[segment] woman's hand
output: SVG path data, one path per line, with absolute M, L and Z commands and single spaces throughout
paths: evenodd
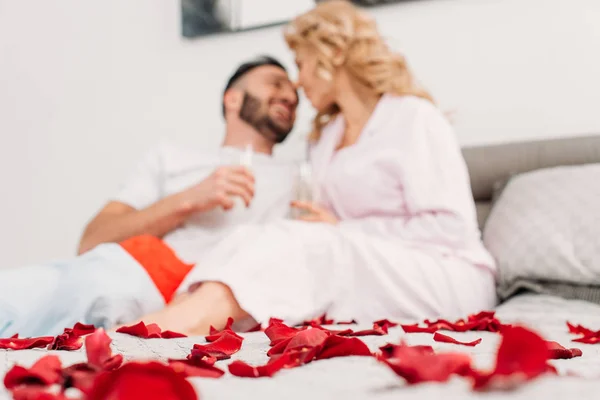
M 336 216 L 324 208 L 313 203 L 308 202 L 296 201 L 292 201 L 291 206 L 298 209 L 308 212 L 308 214 L 303 215 L 298 218 L 300 220 L 312 222 L 319 222 L 333 224 L 337 224 L 339 220 L 338 220 Z

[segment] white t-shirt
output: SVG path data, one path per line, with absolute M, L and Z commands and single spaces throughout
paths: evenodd
M 163 239 L 176 253 L 180 258 L 189 263 L 200 263 L 204 253 L 227 235 L 230 230 L 243 224 L 260 223 L 284 218 L 288 216 L 296 167 L 295 163 L 278 161 L 271 156 L 253 152 L 251 169 L 255 177 L 255 195 L 249 208 L 246 208 L 240 198 L 232 210 L 224 211 L 220 207 L 207 212 L 194 214 L 179 228 L 166 235 Z M 148 153 L 131 173 L 112 200 L 127 204 L 136 209 L 141 210 L 166 197 L 184 190 L 200 182 L 211 174 L 218 166 L 231 165 L 239 165 L 244 150 L 230 147 L 222 147 L 216 151 L 206 152 L 178 147 L 168 143 L 164 143 Z

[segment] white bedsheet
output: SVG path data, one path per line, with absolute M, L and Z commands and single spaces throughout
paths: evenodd
M 498 307 L 497 316 L 503 323 L 524 323 L 540 332 L 546 339 L 556 341 L 567 347 L 579 347 L 583 352 L 583 356 L 578 358 L 552 361 L 560 373 L 577 373 L 585 378 L 547 376 L 534 381 L 513 392 L 473 393 L 465 379 L 456 378 L 445 384 L 427 384 L 408 386 L 387 367 L 368 357 L 348 357 L 316 361 L 296 369 L 284 370 L 272 378 L 248 379 L 232 377 L 228 372 L 222 379 L 192 378 L 193 382 L 203 400 L 248 398 L 265 400 L 274 399 L 345 399 L 462 399 L 474 398 L 499 399 L 596 399 L 600 390 L 600 344 L 589 345 L 572 342 L 573 336 L 568 333 L 565 321 L 581 324 L 593 329 L 600 329 L 600 305 L 539 295 L 522 295 Z M 438 351 L 459 351 L 472 353 L 477 366 L 481 368 L 492 367 L 499 339 L 498 335 L 486 332 L 447 333 L 460 340 L 471 340 L 481 337 L 483 342 L 474 348 L 434 342 L 431 334 L 405 334 L 400 327 L 390 330 L 390 335 L 378 337 L 369 336 L 362 338 L 372 350 L 388 342 L 397 343 L 402 336 L 410 344 L 430 344 Z M 204 338 L 160 339 L 145 340 L 121 334 L 113 334 L 113 352 L 122 353 L 126 359 L 150 359 L 185 358 L 194 343 L 204 343 Z M 233 356 L 231 360 L 221 361 L 216 364 L 225 369 L 228 362 L 238 359 L 251 363 L 261 364 L 267 361 L 268 340 L 262 332 L 246 334 L 241 351 Z M 43 350 L 9 351 L 0 350 L 0 374 L 4 374 L 16 362 L 28 367 L 47 351 Z M 85 353 L 83 349 L 73 352 L 51 352 L 59 355 L 66 365 L 85 360 Z M 0 399 L 11 398 L 2 385 Z

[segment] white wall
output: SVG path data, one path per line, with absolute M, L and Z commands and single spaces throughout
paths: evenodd
M 238 61 L 261 52 L 270 52 L 291 66 L 292 60 L 280 35 L 280 27 L 239 34 L 184 40 L 179 35 L 179 0 L 120 0 L 86 1 L 74 0 L 34 1 L 0 0 L 0 186 L 0 268 L 73 255 L 83 226 L 115 189 L 121 175 L 142 152 L 161 138 L 168 137 L 183 144 L 217 146 L 221 139 L 220 94 L 225 80 Z M 600 132 L 600 2 L 596 0 L 425 0 L 378 8 L 374 12 L 384 33 L 396 47 L 404 51 L 421 81 L 431 90 L 445 110 L 455 112 L 455 125 L 460 141 L 465 144 L 484 143 Z M 296 135 L 279 151 L 283 157 L 293 157 L 311 113 L 304 101 Z

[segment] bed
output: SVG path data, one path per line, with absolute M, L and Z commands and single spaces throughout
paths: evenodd
M 430 383 L 409 386 L 385 366 L 370 357 L 347 357 L 316 361 L 295 369 L 283 370 L 271 378 L 237 378 L 227 374 L 220 379 L 190 378 L 201 399 L 236 399 L 245 398 L 268 399 L 364 399 L 485 398 L 494 399 L 499 398 L 524 399 L 541 398 L 546 399 L 597 398 L 597 392 L 600 388 L 600 345 L 572 343 L 573 336 L 568 333 L 566 321 L 593 327 L 600 327 L 600 306 L 586 302 L 533 294 L 515 297 L 500 306 L 497 311 L 498 318 L 504 323 L 521 323 L 534 328 L 547 339 L 556 341 L 567 347 L 576 347 L 582 350 L 583 356 L 571 359 L 551 361 L 562 377 L 545 376 L 528 383 L 514 391 L 482 393 L 474 392 L 465 380 L 457 377 L 446 383 Z M 458 340 L 484 339 L 475 348 L 434 342 L 428 333 L 404 333 L 400 327 L 391 328 L 387 336 L 368 336 L 361 338 L 373 352 L 388 342 L 397 343 L 403 338 L 409 344 L 430 344 L 437 351 L 459 351 L 473 354 L 475 364 L 481 368 L 491 368 L 500 337 L 496 333 L 481 332 L 451 333 Z M 205 342 L 203 338 L 159 339 L 144 339 L 117 333 L 113 337 L 113 351 L 123 354 L 126 360 L 153 359 L 165 361 L 170 358 L 185 358 L 193 344 Z M 262 332 L 246 333 L 242 349 L 229 360 L 218 361 L 218 365 L 223 367 L 234 360 L 242 360 L 256 365 L 266 363 L 269 339 Z M 46 350 L 25 350 L 21 351 L 0 351 L 0 373 L 4 374 L 15 362 L 28 367 L 43 354 Z M 64 364 L 68 365 L 86 360 L 85 351 L 81 349 L 73 352 L 59 351 L 50 353 L 59 355 Z M 11 398 L 2 388 L 0 398 Z
M 600 330 L 600 305 L 587 301 L 524 291 L 507 299 L 497 308 L 496 315 L 503 323 L 520 324 L 533 328 L 545 338 L 559 343 L 568 348 L 575 347 L 582 350 L 583 356 L 571 359 L 551 361 L 561 376 L 544 376 L 526 384 L 514 391 L 481 393 L 473 391 L 466 380 L 456 377 L 445 383 L 435 383 L 408 385 L 383 364 L 370 357 L 342 357 L 312 362 L 299 368 L 280 371 L 275 377 L 254 379 L 233 377 L 227 373 L 220 379 L 190 378 L 201 399 L 238 399 L 242 398 L 271 399 L 372 399 L 477 398 L 546 399 L 597 398 L 600 390 L 600 345 L 574 343 L 566 325 L 567 321 Z M 465 148 L 464 153 L 471 175 L 474 198 L 477 202 L 480 225 L 484 228 L 497 192 L 508 178 L 515 174 L 558 165 L 575 165 L 600 162 L 600 135 L 576 138 Z M 483 332 L 452 333 L 452 337 L 461 340 L 483 339 L 477 347 L 470 347 L 434 342 L 430 333 L 405 333 L 401 327 L 390 328 L 388 335 L 361 337 L 373 352 L 386 343 L 428 344 L 438 351 L 459 351 L 472 354 L 477 368 L 492 368 L 500 338 L 497 333 Z M 194 344 L 204 342 L 204 338 L 144 339 L 114 332 L 112 347 L 114 352 L 122 354 L 126 360 L 154 359 L 162 361 L 185 358 Z M 227 370 L 226 365 L 236 359 L 257 365 L 266 363 L 269 339 L 261 332 L 245 333 L 242 349 L 229 360 L 219 361 L 217 365 Z M 0 350 L 0 372 L 3 376 L 16 363 L 27 367 L 48 351 L 44 350 L 24 350 L 20 351 Z M 73 351 L 54 351 L 66 365 L 84 361 L 86 357 L 84 349 Z M 0 390 L 0 399 L 11 397 L 3 386 Z M 397 321 L 404 323 L 414 323 L 420 321 Z M 352 329 L 370 328 L 352 326 Z

